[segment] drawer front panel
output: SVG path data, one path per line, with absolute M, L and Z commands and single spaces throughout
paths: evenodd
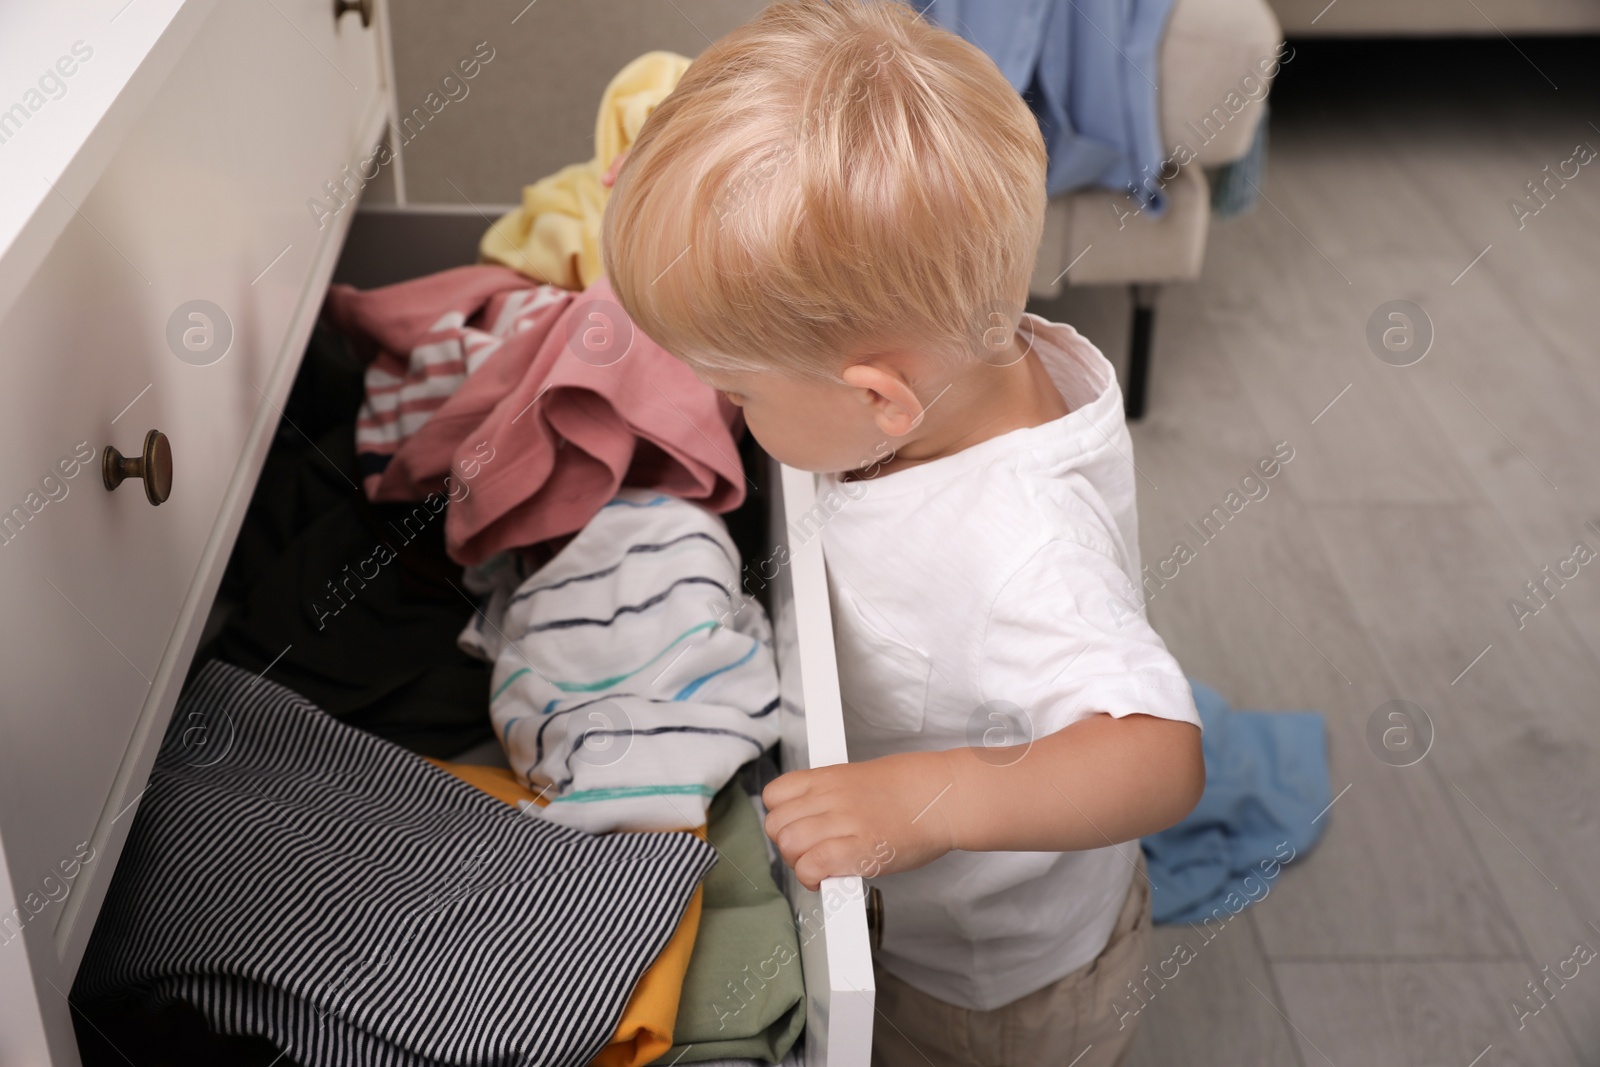
M 773 617 L 781 687 L 781 760 L 785 770 L 848 762 L 828 591 L 817 523 L 804 520 L 816 505 L 815 475 L 773 463 L 769 476 L 779 484 L 769 521 L 777 571 L 772 588 Z M 796 914 L 807 995 L 806 1063 L 823 1067 L 867 1067 L 870 1058 L 875 992 L 862 878 L 855 876 L 824 879 L 817 893 L 803 888 L 787 870 L 785 888 Z
M 0 1032 L 45 1029 L 54 1063 L 74 1062 L 67 1005 L 50 987 L 69 988 L 248 496 L 351 212 L 320 221 L 307 207 L 381 129 L 383 101 L 376 33 L 348 15 L 336 29 L 329 2 L 277 0 L 263 4 L 218 4 L 154 99 L 0 324 L 8 384 L 0 400 L 0 601 L 12 607 L 0 653 L 7 692 L 0 707 L 0 832 L 9 884 L 0 888 L 0 917 L 20 908 L 0 952 L 25 953 L 37 1003 L 18 993 L 0 1008 Z M 174 470 L 171 499 L 152 507 L 137 480 L 108 493 L 101 483 L 100 450 L 108 444 L 133 456 L 152 427 L 169 436 Z M 60 899 L 61 871 L 89 843 L 90 861 L 79 864 Z

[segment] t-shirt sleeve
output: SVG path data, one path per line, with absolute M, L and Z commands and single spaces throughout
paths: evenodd
M 996 595 L 986 624 L 979 677 L 985 701 L 1008 701 L 1023 710 L 1035 736 L 1043 736 L 1100 711 L 1119 717 L 1137 713 L 1200 724 L 1191 688 L 1176 661 L 1146 619 L 1131 581 L 1108 552 L 1067 539 L 1048 541 L 1023 563 Z

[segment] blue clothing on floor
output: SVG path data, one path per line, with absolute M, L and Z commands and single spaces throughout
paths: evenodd
M 911 0 L 930 20 L 955 32 L 984 50 L 1028 103 L 1039 120 L 1049 158 L 1047 185 L 1050 196 L 1092 184 L 1127 191 L 1154 217 L 1165 211 L 1165 200 L 1158 177 L 1164 157 L 1157 94 L 1159 48 L 1174 0 Z
M 1331 798 L 1323 715 L 1311 711 L 1273 712 L 1233 711 L 1217 692 L 1190 678 L 1203 728 L 1203 749 L 1207 778 L 1202 798 L 1191 814 L 1168 830 L 1140 839 L 1152 882 L 1152 916 L 1157 923 L 1198 922 L 1222 906 L 1224 914 L 1236 913 L 1243 906 L 1228 908 L 1222 902 L 1232 893 L 1239 900 L 1261 899 L 1270 891 L 1271 877 L 1263 878 L 1263 871 L 1277 872 L 1274 861 L 1303 856 L 1320 837 Z

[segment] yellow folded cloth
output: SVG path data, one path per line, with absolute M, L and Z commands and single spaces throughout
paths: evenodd
M 594 160 L 571 165 L 524 188 L 521 206 L 498 219 L 480 240 L 479 261 L 502 264 L 537 280 L 572 290 L 586 289 L 602 272 L 599 244 L 600 221 L 610 192 L 600 180 L 619 154 L 631 146 L 650 113 L 675 87 L 691 60 L 671 52 L 653 51 L 634 59 L 611 80 L 603 95 L 596 123 Z
M 642 975 L 627 1004 L 612 1039 L 591 1062 L 590 1067 L 639 1067 L 660 1057 L 671 1048 L 679 1002 L 701 916 L 704 888 L 697 887 L 672 937 L 649 969 Z M 528 789 L 509 769 L 431 760 L 427 761 L 503 802 L 515 806 L 520 799 L 543 805 L 548 801 Z M 705 827 L 690 831 L 705 840 Z

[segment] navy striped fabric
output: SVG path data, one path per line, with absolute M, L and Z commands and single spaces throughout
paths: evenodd
M 264 1036 L 302 1065 L 582 1065 L 610 1039 L 637 981 L 669 939 L 715 850 L 685 832 L 593 835 L 522 815 L 401 748 L 338 722 L 293 692 L 214 660 L 186 688 L 142 799 L 74 989 L 78 1001 L 134 995 L 155 1004 L 181 999 L 198 1008 L 219 1033 Z
M 674 829 L 704 824 L 709 802 L 741 766 L 778 742 L 780 691 L 770 623 L 759 601 L 738 594 L 741 575 L 739 554 L 721 518 L 691 502 L 647 489 L 623 488 L 559 553 L 505 596 L 490 595 L 489 605 L 458 639 L 463 648 L 494 662 L 489 712 L 511 767 L 551 802 L 537 813 L 544 820 L 588 831 Z M 509 583 L 515 571 L 501 567 L 495 582 Z

